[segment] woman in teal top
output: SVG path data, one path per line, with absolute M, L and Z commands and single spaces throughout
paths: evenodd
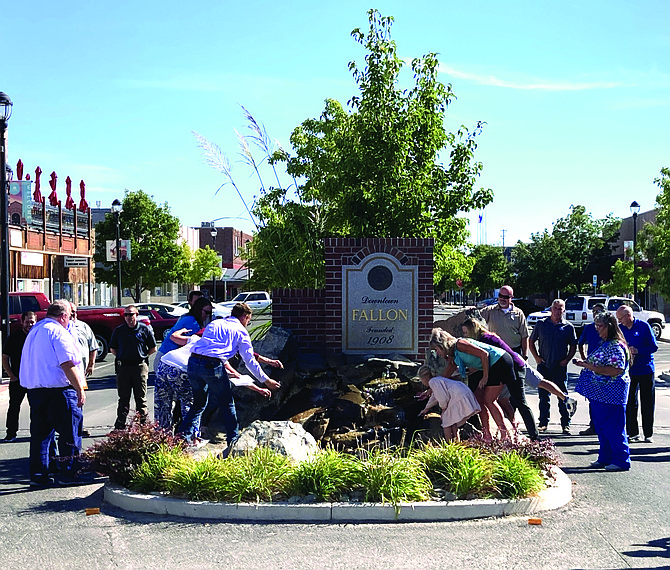
M 493 419 L 498 427 L 501 438 L 508 438 L 509 434 L 503 418 L 502 411 L 496 401 L 502 390 L 504 384 L 513 383 L 515 379 L 513 362 L 509 354 L 502 349 L 472 339 L 456 338 L 441 329 L 437 328 L 432 331 L 430 342 L 430 347 L 440 356 L 447 360 L 447 367 L 442 375 L 448 378 L 458 369 L 463 379 L 467 379 L 470 387 L 473 391 L 481 407 L 481 416 L 483 432 L 485 439 L 491 439 L 489 423 L 489 414 Z M 467 376 L 468 369 L 475 372 Z

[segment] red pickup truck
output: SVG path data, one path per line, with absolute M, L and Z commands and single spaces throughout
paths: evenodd
M 112 332 L 116 327 L 124 322 L 123 307 L 77 307 L 77 317 L 88 324 L 94 332 L 98 345 L 97 361 L 104 360 L 109 350 L 109 343 Z M 46 310 L 50 304 L 48 297 L 42 292 L 10 292 L 9 296 L 10 308 L 10 326 L 12 332 L 20 327 L 20 319 L 22 314 L 27 311 L 35 312 L 39 321 L 46 316 Z

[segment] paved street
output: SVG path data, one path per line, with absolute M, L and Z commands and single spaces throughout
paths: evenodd
M 205 522 L 123 512 L 103 504 L 101 485 L 33 490 L 27 486 L 28 410 L 24 403 L 19 442 L 0 445 L 0 557 L 2 569 L 82 567 L 99 568 L 276 568 L 521 568 L 525 569 L 612 568 L 670 568 L 670 453 L 670 383 L 658 382 L 655 443 L 633 445 L 633 469 L 627 473 L 594 472 L 586 467 L 595 457 L 597 446 L 595 438 L 559 435 L 556 407 L 553 403 L 550 430 L 561 453 L 565 470 L 573 482 L 574 500 L 564 508 L 542 514 L 542 526 L 529 526 L 526 517 L 426 524 L 250 524 Z M 99 366 L 89 389 L 84 424 L 97 437 L 112 429 L 116 402 L 111 359 Z M 670 344 L 662 343 L 658 356 L 659 370 L 670 370 Z M 589 411 L 582 400 L 574 420 L 575 433 L 586 425 Z M 6 391 L 0 398 L 0 415 L 5 421 Z M 100 515 L 85 516 L 85 508 L 101 507 Z M 531 409 L 537 410 L 537 395 L 530 393 Z

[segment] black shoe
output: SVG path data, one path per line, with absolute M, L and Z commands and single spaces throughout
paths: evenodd
M 86 437 L 87 438 L 92 436 L 88 430 L 82 430 L 82 437 Z
M 69 486 L 86 485 L 91 484 L 97 482 L 99 478 L 96 473 L 86 472 L 87 473 L 63 474 L 58 475 L 58 481 L 59 485 L 64 486 Z
M 16 441 L 17 437 L 17 435 L 15 434 L 13 435 L 7 434 L 1 441 L 5 443 L 13 442 Z
M 35 475 L 30 478 L 30 486 L 36 488 L 45 487 L 53 484 L 54 482 L 53 477 L 42 475 Z
M 579 432 L 579 435 L 582 436 L 588 436 L 597 435 L 596 430 L 592 427 L 590 427 L 586 429 Z

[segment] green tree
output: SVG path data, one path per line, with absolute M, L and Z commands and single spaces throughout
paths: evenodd
M 120 214 L 120 231 L 121 239 L 131 239 L 131 260 L 121 262 L 122 287 L 129 289 L 133 299 L 138 303 L 142 292 L 167 283 L 182 281 L 189 266 L 188 254 L 183 244 L 178 243 L 179 233 L 179 219 L 171 214 L 167 203 L 161 206 L 155 203 L 152 198 L 141 190 L 126 193 L 122 205 L 123 210 Z M 116 222 L 113 214 L 108 213 L 104 219 L 96 225 L 96 252 L 93 259 L 97 262 L 95 273 L 97 281 L 113 285 L 117 284 L 117 273 L 116 262 L 106 262 L 106 241 L 116 239 Z
M 645 253 L 653 268 L 653 279 L 651 283 L 653 288 L 666 298 L 670 297 L 670 168 L 665 167 L 660 170 L 660 176 L 653 181 L 661 190 L 656 199 L 656 222 L 645 224 L 640 233 L 640 239 L 638 244 Z
M 582 205 L 572 206 L 569 215 L 556 221 L 551 232 L 546 231 L 531 235 L 531 241 L 527 244 L 518 242 L 513 253 L 513 269 L 515 276 L 515 286 L 519 293 L 525 295 L 538 292 L 545 292 L 550 296 L 555 291 L 578 293 L 589 289 L 593 274 L 598 275 L 600 280 L 610 278 L 611 249 L 618 236 L 620 220 L 610 215 L 602 219 L 594 219 Z
M 294 184 L 284 187 L 276 177 L 278 186 L 266 188 L 261 183 L 261 195 L 252 211 L 258 222 L 258 231 L 248 252 L 248 262 L 258 287 L 322 287 L 326 279 L 321 240 L 330 236 L 359 237 L 434 237 L 443 260 L 458 259 L 468 237 L 466 220 L 458 215 L 475 208 L 481 208 L 492 201 L 492 190 L 473 188 L 483 166 L 474 160 L 477 136 L 481 130 L 481 123 L 471 132 L 463 126 L 456 134 L 447 132 L 444 125 L 446 109 L 453 98 L 451 86 L 438 82 L 438 59 L 433 52 L 411 62 L 414 85 L 406 90 L 398 86 L 404 62 L 397 56 L 396 45 L 391 36 L 392 17 L 382 17 L 376 10 L 369 10 L 369 33 L 355 29 L 351 35 L 366 51 L 364 67 L 352 61 L 349 66 L 359 91 L 349 100 L 347 109 L 337 101 L 329 98 L 320 117 L 306 120 L 292 132 L 293 155 L 281 150 L 272 151 L 263 141 L 264 131 L 253 121 L 251 140 L 262 148 L 273 165 L 283 163 Z M 445 166 L 439 162 L 441 154 L 449 153 L 449 163 Z M 440 263 L 437 271 L 450 270 L 450 263 Z M 451 279 L 453 275 L 437 274 L 438 283 L 443 277 Z M 217 155 L 213 144 L 205 151 Z M 218 168 L 225 173 L 224 163 L 219 159 Z
M 185 272 L 184 282 L 191 284 L 198 285 L 204 283 L 207 279 L 218 278 L 223 274 L 219 257 L 216 251 L 207 246 L 204 248 L 198 248 L 192 253 L 188 247 L 187 255 L 190 260 L 190 265 Z
M 511 278 L 511 273 L 509 264 L 504 255 L 501 247 L 481 244 L 474 246 L 471 253 L 471 257 L 473 260 L 473 268 L 470 277 L 470 289 L 479 293 L 485 293 L 489 291 L 500 287 L 505 284 L 510 282 Z
M 602 285 L 601 289 L 604 294 L 612 296 L 623 296 L 633 293 L 634 287 L 633 263 L 632 259 L 628 260 L 624 260 L 618 259 L 612 267 L 612 280 Z M 639 288 L 643 289 L 649 279 L 649 275 L 638 268 L 637 279 Z

